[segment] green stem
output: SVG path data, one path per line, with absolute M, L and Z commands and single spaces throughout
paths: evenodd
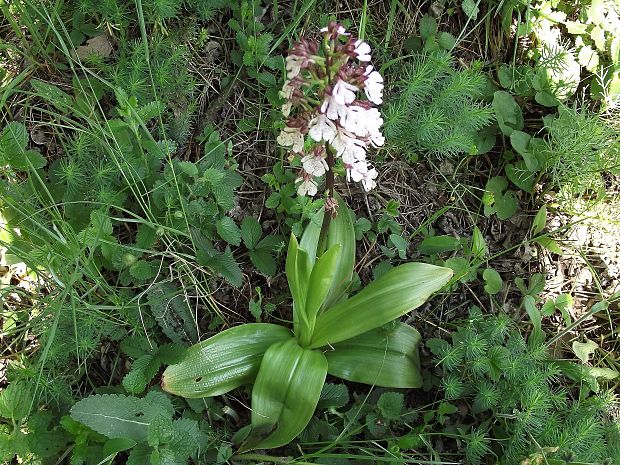
M 326 196 L 326 200 L 334 196 L 334 186 L 335 182 L 334 175 L 334 167 L 335 161 L 333 152 L 328 144 L 326 148 L 327 154 L 327 160 L 328 170 L 326 174 L 326 185 L 325 190 Z M 325 248 L 326 240 L 332 216 L 331 213 L 325 210 L 317 247 L 317 256 L 320 256 L 324 252 Z
M 292 463 L 293 459 L 292 457 L 281 457 L 259 454 L 249 453 L 243 453 L 245 454 L 234 456 L 230 459 L 233 461 L 238 460 L 248 461 L 265 462 L 269 462 L 279 464 L 288 464 Z

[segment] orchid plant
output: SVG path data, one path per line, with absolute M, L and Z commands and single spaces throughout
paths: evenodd
M 290 115 L 295 107 L 298 115 L 290 118 L 278 140 L 284 145 L 290 145 L 294 153 L 302 155 L 303 170 L 299 188 L 299 194 L 316 193 L 316 177 L 327 174 L 327 201 L 320 213 L 324 221 L 308 224 L 299 242 L 293 234 L 289 242 L 285 270 L 293 302 L 292 330 L 280 325 L 264 323 L 246 324 L 228 329 L 190 348 L 181 362 L 166 368 L 162 380 L 163 389 L 179 396 L 194 398 L 220 395 L 245 384 L 253 384 L 250 432 L 239 451 L 274 448 L 287 444 L 307 426 L 317 405 L 327 374 L 355 382 L 394 388 L 416 388 L 422 385 L 418 354 L 419 333 L 412 327 L 397 321 L 399 317 L 421 305 L 451 279 L 451 269 L 423 263 L 407 263 L 395 267 L 354 295 L 348 295 L 355 264 L 355 234 L 351 212 L 333 189 L 334 158 L 341 160 L 350 179 L 361 181 L 364 188 L 373 188 L 376 171 L 367 164 L 365 157 L 367 145 L 384 143 L 379 130 L 381 118 L 371 103 L 381 102 L 381 78 L 371 67 L 359 65 L 370 60 L 370 46 L 347 35 L 341 26 L 333 23 L 325 30 L 321 55 L 318 44 L 303 40 L 294 46 L 287 60 L 287 82 L 284 87 L 289 99 L 282 110 Z M 363 88 L 370 100 L 357 100 L 355 92 Z M 317 90 L 318 98 L 301 89 L 305 86 Z M 309 134 L 311 141 L 305 141 L 305 134 Z

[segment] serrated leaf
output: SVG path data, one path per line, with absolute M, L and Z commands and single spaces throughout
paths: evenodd
M 404 409 L 404 397 L 403 393 L 387 392 L 382 394 L 377 403 L 377 407 L 382 417 L 389 420 L 398 420 L 400 419 Z
M 139 442 L 146 442 L 148 438 L 148 429 L 151 422 L 158 415 L 172 415 L 174 411 L 171 404 L 167 405 L 148 402 L 157 398 L 150 393 L 146 398 L 140 398 L 117 395 L 95 395 L 87 397 L 76 403 L 71 409 L 71 417 L 108 438 L 127 438 Z
M 156 230 L 149 225 L 145 224 L 140 224 L 137 229 L 137 231 L 135 239 L 136 247 L 143 249 L 148 249 L 152 247 L 155 243 L 157 238 Z
M 154 317 L 166 336 L 174 342 L 180 343 L 184 341 L 195 342 L 198 338 L 195 319 L 190 306 L 185 297 L 185 294 L 173 284 L 168 282 L 161 282 L 149 288 L 147 292 L 147 302 Z
M 347 386 L 343 384 L 325 383 L 322 389 L 319 400 L 317 405 L 317 409 L 326 409 L 330 408 L 337 409 L 346 405 L 349 401 L 349 394 Z
M 426 40 L 430 38 L 434 37 L 437 32 L 437 23 L 435 19 L 431 16 L 427 14 L 423 16 L 420 20 L 419 28 L 421 37 Z
M 241 239 L 241 231 L 232 218 L 225 216 L 216 221 L 216 229 L 221 238 L 225 240 L 229 244 L 237 246 L 240 245 Z
M 30 410 L 33 400 L 30 388 L 26 383 L 16 382 L 10 384 L 0 392 L 0 417 L 2 417 L 17 422 L 26 418 Z
M 174 364 L 178 363 L 182 360 L 186 353 L 187 348 L 183 344 L 177 343 L 171 343 L 160 346 L 157 352 L 157 357 L 162 364 Z
M 207 254 L 200 250 L 197 254 L 197 259 L 198 263 L 211 269 L 220 275 L 235 287 L 240 287 L 243 283 L 243 274 L 229 247 L 228 246 L 224 252 L 216 252 L 211 254 Z
M 461 6 L 463 10 L 463 11 L 469 19 L 474 20 L 476 19 L 479 13 L 479 9 L 478 4 L 475 0 L 463 0 Z
M 276 273 L 277 264 L 275 259 L 273 255 L 269 252 L 263 249 L 257 249 L 249 252 L 250 259 L 256 268 L 263 273 L 268 276 L 272 276 Z
M 152 355 L 147 354 L 139 358 L 133 362 L 131 370 L 123 377 L 122 384 L 126 391 L 132 394 L 141 394 L 145 389 L 147 385 L 154 377 L 157 373 L 161 364 L 158 358 Z
M 246 247 L 250 250 L 255 249 L 260 240 L 262 233 L 262 229 L 257 219 L 253 217 L 245 217 L 242 222 L 241 227 L 241 234 L 244 243 Z
M 183 173 L 191 177 L 197 177 L 199 173 L 198 168 L 195 163 L 187 161 L 180 161 L 178 165 L 182 173 Z
M 441 48 L 445 50 L 451 50 L 455 47 L 456 43 L 456 38 L 451 34 L 447 32 L 441 32 L 438 36 L 438 42 Z
M 292 337 L 291 332 L 282 326 L 270 324 L 252 323 L 228 329 L 188 349 L 182 361 L 166 368 L 162 378 L 162 386 L 164 390 L 183 397 L 194 398 L 220 395 L 244 384 L 252 382 L 257 372 L 264 353 L 274 343 L 288 339 Z
M 134 279 L 141 281 L 145 281 L 154 278 L 157 274 L 159 262 L 150 261 L 139 259 L 133 263 L 129 269 L 129 272 Z

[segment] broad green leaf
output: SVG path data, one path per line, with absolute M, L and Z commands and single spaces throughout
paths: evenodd
M 352 279 L 355 262 L 356 245 L 355 238 L 355 228 L 352 218 L 352 213 L 346 204 L 340 197 L 335 196 L 339 203 L 338 215 L 330 223 L 326 243 L 326 250 L 339 243 L 341 248 L 332 285 L 323 309 L 328 308 L 338 302 L 344 295 Z M 299 246 L 307 252 L 311 263 L 315 262 L 318 243 L 324 211 L 320 210 L 315 221 L 311 221 L 305 229 Z
M 546 236 L 542 236 L 533 240 L 533 242 L 537 243 L 546 249 L 550 252 L 558 255 L 562 255 L 563 251 L 559 245 L 556 241 Z
M 0 394 L 0 417 L 17 422 L 26 418 L 30 412 L 31 406 L 33 403 L 32 393 L 28 384 L 19 382 L 9 384 Z
M 341 248 L 339 244 L 335 244 L 329 250 L 316 260 L 309 279 L 304 312 L 307 320 L 308 326 L 301 336 L 300 341 L 303 346 L 309 344 L 315 324 L 317 316 L 331 288 L 336 271 L 336 265 Z
M 220 395 L 244 384 L 251 383 L 257 373 L 264 353 L 274 343 L 286 340 L 292 337 L 291 331 L 281 326 L 271 324 L 253 323 L 231 328 L 189 348 L 181 362 L 166 368 L 162 378 L 162 388 L 166 391 L 183 397 L 192 398 L 213 396 Z
M 491 268 L 486 268 L 483 272 L 483 277 L 485 284 L 484 288 L 487 293 L 492 295 L 496 294 L 501 291 L 503 285 L 503 281 L 499 273 L 495 269 Z
M 419 28 L 421 37 L 426 40 L 432 37 L 434 37 L 437 32 L 437 21 L 431 16 L 427 14 L 421 18 Z
M 533 330 L 530 336 L 537 343 L 541 343 L 544 341 L 545 337 L 544 333 L 542 329 L 542 316 L 536 305 L 534 296 L 527 295 L 523 297 L 522 303 L 533 325 Z
M 103 447 L 103 456 L 105 457 L 114 456 L 120 452 L 130 449 L 136 445 L 136 441 L 129 438 L 115 438 L 107 440 Z
M 457 250 L 460 246 L 460 240 L 452 236 L 442 235 L 434 236 L 427 237 L 419 244 L 418 249 L 421 254 L 434 254 Z
M 422 263 L 407 263 L 391 269 L 378 279 L 372 282 L 361 291 L 349 299 L 339 303 L 319 316 L 317 320 L 310 347 L 315 348 L 330 344 L 335 344 L 371 330 L 391 321 L 420 306 L 435 292 L 442 288 L 450 279 L 453 273 L 450 269 Z
M 329 249 L 338 243 L 341 247 L 336 266 L 335 264 L 336 269 L 330 290 L 324 304 L 323 309 L 329 308 L 340 300 L 346 292 L 352 280 L 355 263 L 356 246 L 355 235 L 355 230 L 352 218 L 352 213 L 346 204 L 341 198 L 337 197 L 339 204 L 339 209 L 337 217 L 331 221 L 327 237 L 327 248 Z
M 259 241 L 262 234 L 262 229 L 257 219 L 250 216 L 243 219 L 241 226 L 241 235 L 244 243 L 249 250 L 255 249 Z
M 76 403 L 71 409 L 71 417 L 99 433 L 109 438 L 124 438 L 131 439 L 137 442 L 146 442 L 148 438 L 148 432 L 151 422 L 158 416 L 172 417 L 174 409 L 170 401 L 163 393 L 151 392 L 146 397 L 141 398 L 118 395 L 95 395 L 87 397 Z
M 241 447 L 241 451 L 259 448 L 264 449 L 274 448 L 287 444 L 303 431 L 315 411 L 326 377 L 328 364 L 326 358 L 321 352 L 302 348 L 293 340 L 275 344 L 268 349 L 261 364 L 252 393 L 252 431 L 249 438 Z
M 382 417 L 388 420 L 398 420 L 400 419 L 404 409 L 404 394 L 397 392 L 387 392 L 382 394 L 377 403 L 377 407 Z
M 533 193 L 534 186 L 536 179 L 536 174 L 528 169 L 526 163 L 522 160 L 521 160 L 514 164 L 506 164 L 505 169 L 506 175 L 511 182 L 521 189 L 529 193 Z
M 416 388 L 422 385 L 418 352 L 418 345 L 420 341 L 420 334 L 413 327 L 399 322 L 395 329 L 390 331 L 383 328 L 377 328 L 351 339 L 335 344 L 325 354 L 328 361 L 328 374 L 350 381 L 392 388 Z
M 488 247 L 484 238 L 482 231 L 475 225 L 472 235 L 471 250 L 475 258 L 480 258 L 488 256 Z
M 591 354 L 593 354 L 598 347 L 599 347 L 597 343 L 588 339 L 587 342 L 583 343 L 576 341 L 572 342 L 572 349 L 575 354 L 583 363 L 587 363 Z
M 285 270 L 290 291 L 293 298 L 293 309 L 294 333 L 299 336 L 301 322 L 308 328 L 308 320 L 305 312 L 306 298 L 311 268 L 309 256 L 305 251 L 300 248 L 297 240 L 294 234 L 291 233 L 285 266 Z
M 540 233 L 545 228 L 547 219 L 547 206 L 544 204 L 536 214 L 533 220 L 531 228 L 532 234 L 536 235 Z
M 502 91 L 495 91 L 492 105 L 496 115 L 496 119 L 501 130 L 504 135 L 510 136 L 514 130 L 522 131 L 524 124 L 523 115 L 521 109 L 512 96 L 508 92 Z
M 232 245 L 236 246 L 240 245 L 241 239 L 241 231 L 232 218 L 225 216 L 216 221 L 216 228 L 219 235 L 223 239 L 228 243 Z
M 343 384 L 325 383 L 322 389 L 317 408 L 322 409 L 332 408 L 335 409 L 345 406 L 349 401 L 349 394 L 347 386 Z

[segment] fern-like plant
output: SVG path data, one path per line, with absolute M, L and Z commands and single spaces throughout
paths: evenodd
M 568 378 L 575 379 L 584 374 L 580 366 L 567 361 L 557 362 L 547 353 L 544 342 L 533 338 L 526 340 L 506 314 L 494 316 L 484 315 L 476 306 L 470 310 L 469 322 L 452 334 L 452 343 L 437 338 L 426 342 L 443 371 L 442 384 L 446 400 L 464 399 L 470 406 L 470 414 L 475 419 L 472 425 L 473 432 L 465 438 L 467 462 L 473 464 L 485 463 L 485 458 L 496 456 L 495 463 L 506 464 L 527 463 L 565 463 L 561 457 L 572 457 L 571 462 L 601 462 L 608 459 L 617 464 L 620 458 L 618 427 L 609 413 L 618 403 L 612 392 L 601 391 L 588 397 L 588 390 L 580 392 L 580 383 L 588 382 L 579 378 L 573 394 Z M 540 462 L 533 461 L 540 452 L 545 452 Z M 486 425 L 488 432 L 483 431 L 481 425 Z M 524 462 L 529 456 L 532 462 Z
M 418 53 L 401 71 L 402 78 L 393 84 L 385 116 L 385 134 L 387 140 L 402 150 L 408 158 L 413 159 L 420 153 L 426 153 L 441 158 L 454 157 L 461 153 L 475 154 L 479 152 L 477 145 L 478 132 L 491 122 L 493 114 L 492 110 L 479 99 L 485 88 L 485 77 L 476 66 L 463 70 L 456 70 L 453 59 L 449 52 L 438 51 L 430 53 Z

